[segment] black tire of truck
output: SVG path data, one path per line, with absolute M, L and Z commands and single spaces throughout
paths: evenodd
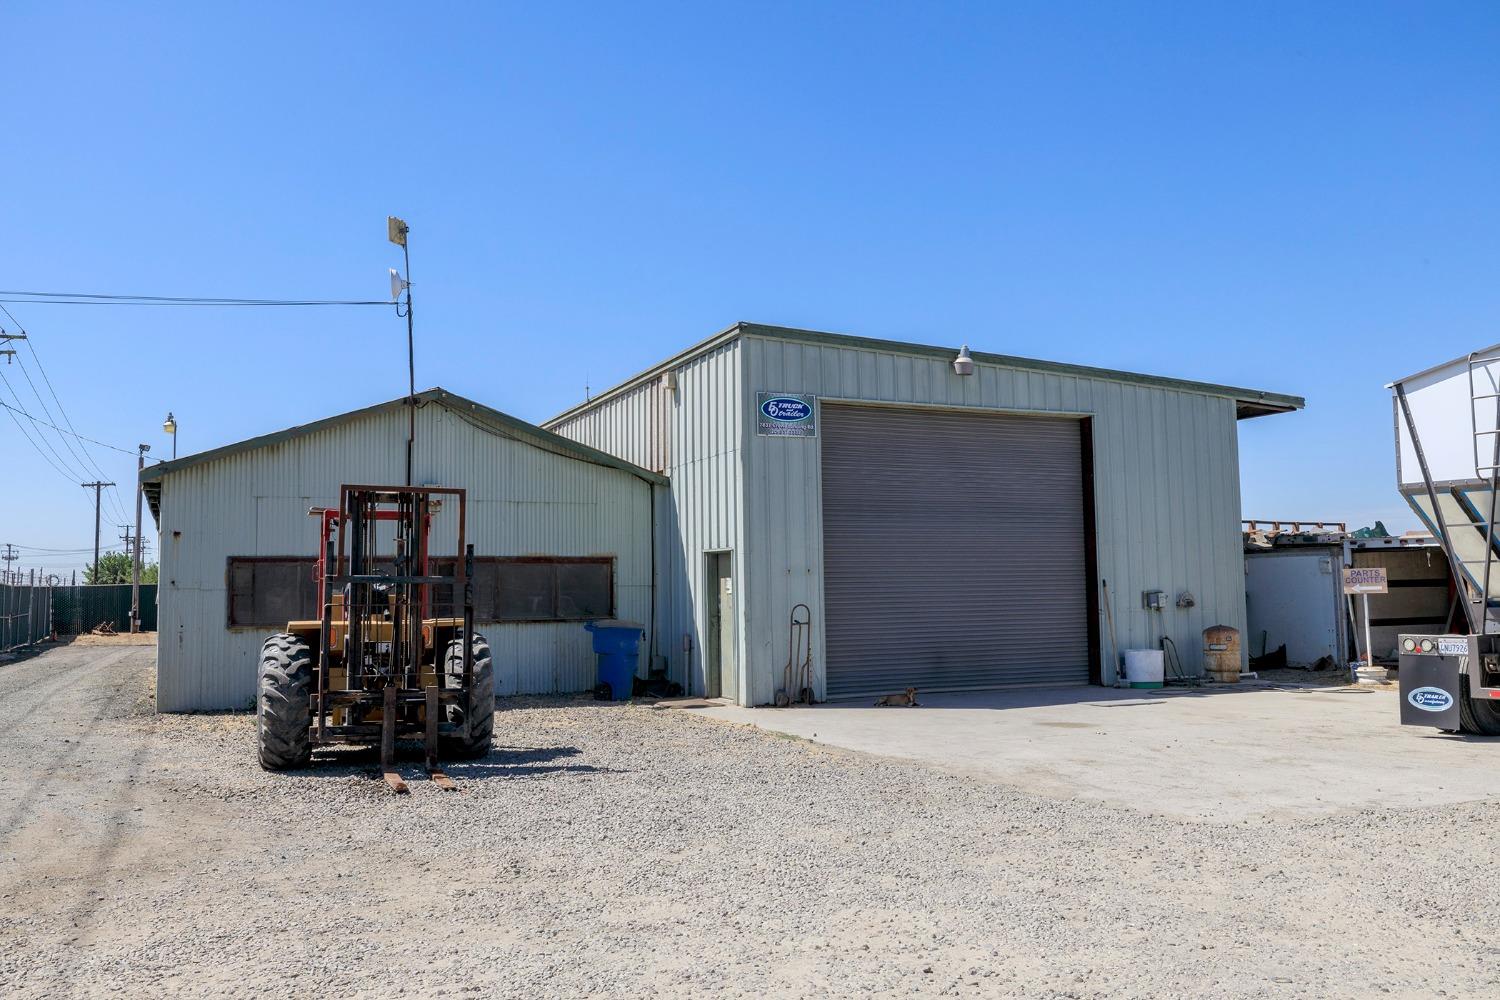
M 464 736 L 447 736 L 440 739 L 439 756 L 448 759 L 474 759 L 486 756 L 492 747 L 495 702 L 492 659 L 489 644 L 482 634 L 475 632 L 473 639 L 473 679 L 465 705 L 449 705 L 447 712 L 448 722 L 455 724 L 467 723 Z M 461 686 L 463 671 L 462 637 L 449 642 L 444 659 L 445 684 L 451 688 Z
M 311 763 L 311 688 L 313 676 L 312 657 L 309 644 L 295 635 L 283 633 L 270 636 L 263 645 L 258 681 L 257 704 L 257 739 L 260 764 L 264 769 L 274 771 L 303 768 Z
M 1500 736 L 1500 705 L 1487 699 L 1479 700 L 1470 697 L 1469 677 L 1465 674 L 1461 679 L 1460 708 L 1460 718 L 1462 731 L 1473 735 L 1492 736 Z

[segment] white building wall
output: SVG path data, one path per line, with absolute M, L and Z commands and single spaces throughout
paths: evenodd
M 1245 554 L 1247 633 L 1241 643 L 1248 655 L 1266 653 L 1285 645 L 1288 666 L 1310 667 L 1326 656 L 1339 668 L 1347 661 L 1345 636 L 1348 605 L 1342 591 L 1342 570 L 1345 563 L 1344 544 L 1283 546 Z
M 167 474 L 161 483 L 158 663 L 158 708 L 167 711 L 250 707 L 254 695 L 259 653 L 265 629 L 228 629 L 227 561 L 230 556 L 313 556 L 317 547 L 317 522 L 306 513 L 310 506 L 337 506 L 342 483 L 402 483 L 407 414 L 399 407 Z M 617 614 L 646 623 L 651 612 L 651 485 L 634 475 L 559 454 L 495 431 L 475 418 L 441 404 L 429 403 L 418 411 L 415 483 L 468 489 L 468 537 L 479 556 L 615 556 Z M 497 694 L 584 691 L 594 683 L 595 661 L 589 637 L 580 623 L 481 623 L 494 652 Z M 434 554 L 447 554 L 457 533 L 451 508 L 434 520 Z
M 1109 583 L 1119 648 L 1157 648 L 1160 634 L 1170 635 L 1190 672 L 1201 665 L 1202 629 L 1217 623 L 1245 630 L 1244 569 L 1241 541 L 1238 445 L 1234 401 L 1228 398 L 1114 380 L 977 365 L 974 376 L 957 377 L 949 359 L 748 336 L 742 338 L 747 397 L 740 407 L 747 420 L 757 391 L 816 394 L 820 399 L 1092 416 L 1098 574 Z M 823 691 L 824 644 L 820 436 L 811 439 L 755 436 L 752 426 L 747 437 L 745 548 L 751 559 L 741 608 L 748 636 L 748 703 L 770 702 L 786 661 L 790 608 L 800 601 L 812 609 L 818 693 Z M 1145 590 L 1165 590 L 1169 607 L 1161 614 L 1141 609 L 1141 593 Z M 1192 591 L 1197 605 L 1185 611 L 1174 606 L 1182 590 Z M 1102 658 L 1109 658 L 1108 629 L 1101 620 Z
M 678 382 L 675 392 L 661 388 L 659 371 L 621 392 L 545 425 L 555 433 L 629 460 L 631 455 L 661 456 L 671 488 L 657 491 L 658 583 L 658 653 L 668 659 L 670 676 L 694 694 L 705 691 L 704 648 L 706 553 L 727 550 L 734 552 L 734 592 L 743 595 L 746 578 L 742 555 L 746 552 L 743 529 L 744 487 L 740 474 L 742 449 L 747 427 L 739 340 L 734 339 L 670 368 Z M 736 631 L 740 662 L 744 664 L 746 653 L 743 607 L 737 607 L 740 619 Z M 652 438 L 655 427 L 666 427 L 665 440 Z M 745 701 L 745 671 L 741 669 L 742 689 L 735 700 Z M 684 649 L 684 637 L 690 637 L 691 651 Z
M 814 394 L 821 399 L 896 405 L 1000 410 L 1091 418 L 1098 574 L 1109 586 L 1119 648 L 1158 648 L 1160 634 L 1171 636 L 1188 671 L 1201 668 L 1202 629 L 1220 623 L 1245 631 L 1236 401 L 1226 396 L 1107 377 L 978 364 L 972 377 L 955 376 L 948 358 L 862 346 L 815 343 L 746 333 L 711 344 L 703 354 L 659 366 L 621 390 L 547 424 L 550 430 L 621 457 L 663 453 L 671 488 L 658 498 L 659 577 L 658 627 L 675 679 L 684 680 L 683 634 L 693 636 L 690 691 L 703 692 L 704 552 L 734 550 L 741 703 L 762 704 L 772 700 L 787 658 L 789 610 L 800 601 L 812 608 L 815 670 L 821 695 L 824 661 L 820 437 L 807 439 L 756 436 L 753 409 L 756 391 Z M 679 379 L 664 424 L 653 424 L 653 393 L 667 369 Z M 1145 590 L 1165 590 L 1169 607 L 1159 614 L 1140 607 Z M 643 447 L 653 426 L 666 426 L 667 441 Z M 1112 655 L 1101 605 L 1101 662 Z M 1195 607 L 1181 610 L 1174 603 L 1183 590 L 1194 594 Z

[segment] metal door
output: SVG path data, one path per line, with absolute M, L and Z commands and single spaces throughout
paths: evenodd
M 706 579 L 708 586 L 706 590 L 707 613 L 706 620 L 706 692 L 709 697 L 727 697 L 735 700 L 738 696 L 738 664 L 734 630 L 736 621 L 731 554 L 727 552 L 707 554 Z
M 928 691 L 1087 683 L 1089 676 L 1089 590 L 1081 421 L 1073 419 L 825 404 L 822 409 L 822 492 L 828 697 L 837 698 L 888 692 L 911 686 Z

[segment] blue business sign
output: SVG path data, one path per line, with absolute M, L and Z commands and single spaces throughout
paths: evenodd
M 816 437 L 816 414 L 815 397 L 811 395 L 765 392 L 757 392 L 757 434 L 764 436 L 805 437 Z
M 1408 697 L 1408 701 L 1413 707 L 1430 712 L 1445 712 L 1453 705 L 1453 697 L 1444 689 L 1432 686 L 1424 686 L 1411 691 Z

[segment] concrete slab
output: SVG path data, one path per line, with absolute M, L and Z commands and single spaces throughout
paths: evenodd
M 952 695 L 920 695 L 920 708 L 873 708 L 867 701 L 781 709 L 726 706 L 694 710 L 705 716 L 739 722 L 841 748 L 910 760 L 1055 797 L 1081 797 L 1183 819 L 1222 822 L 1258 817 L 1307 816 L 1359 809 L 1406 808 L 1500 797 L 1500 741 L 1448 735 L 1432 730 L 1399 726 L 1396 690 L 1250 687 L 1150 692 L 1076 687 Z

